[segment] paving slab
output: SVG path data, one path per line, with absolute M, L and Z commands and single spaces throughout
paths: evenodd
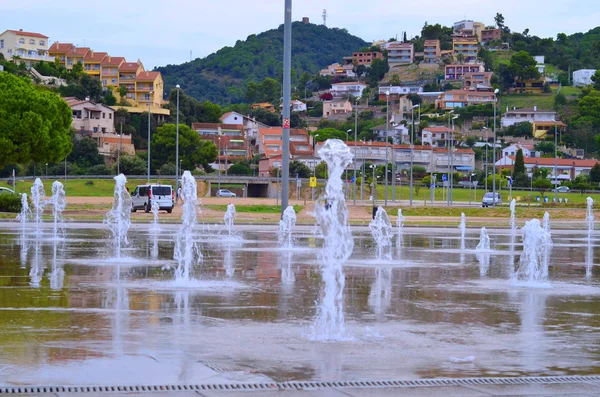
M 539 384 L 535 385 L 531 384 L 525 385 L 497 385 L 475 386 L 468 386 L 470 389 L 484 392 L 494 396 L 521 396 L 519 395 L 533 396 L 600 396 L 600 384 L 582 383 L 562 383 L 560 384 Z

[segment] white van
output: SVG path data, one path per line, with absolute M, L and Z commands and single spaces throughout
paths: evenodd
M 157 202 L 160 210 L 165 210 L 170 214 L 175 204 L 175 199 L 173 187 L 170 185 L 157 185 L 151 184 L 149 185 L 138 185 L 131 195 L 132 201 L 132 212 L 136 212 L 138 209 L 142 209 L 146 212 L 150 212 L 152 207 L 152 202 Z

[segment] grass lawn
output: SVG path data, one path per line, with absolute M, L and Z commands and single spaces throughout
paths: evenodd
M 111 179 L 68 179 L 65 184 L 65 180 L 58 180 L 65 185 L 65 191 L 67 196 L 78 197 L 111 197 L 114 193 L 115 180 Z M 30 193 L 34 180 L 17 180 L 15 191 L 19 193 Z M 51 195 L 51 186 L 55 179 L 50 178 L 46 180 L 41 180 L 44 184 L 46 195 Z M 146 179 L 142 180 L 128 180 L 127 185 L 132 192 L 135 188 L 135 186 L 146 183 Z M 174 180 L 161 179 L 160 183 L 174 185 Z M 0 186 L 8 187 L 12 189 L 12 186 L 8 185 L 6 181 L 1 181 Z M 91 185 L 86 185 L 87 182 L 91 182 Z M 151 181 L 156 184 L 156 179 Z
M 454 188 L 452 194 L 453 198 L 453 202 L 469 202 L 469 197 L 473 203 L 480 203 L 486 191 L 482 189 L 473 190 L 460 188 Z M 586 197 L 590 196 L 596 201 L 600 200 L 600 193 L 590 194 L 582 194 L 574 192 L 569 193 L 558 193 L 558 198 L 568 199 L 568 206 L 586 206 Z M 413 197 L 413 201 L 414 205 L 423 205 L 423 200 L 430 202 L 430 188 L 424 187 L 420 187 L 418 192 L 414 188 Z M 513 190 L 512 195 L 516 199 L 518 204 L 527 205 L 530 191 Z M 402 186 L 401 188 L 396 187 L 396 200 L 409 200 L 409 187 Z M 435 201 L 447 200 L 445 189 L 441 188 L 435 188 Z M 507 206 L 509 203 L 509 189 L 497 190 L 502 198 L 503 205 Z M 378 184 L 376 200 L 380 201 L 384 199 L 385 187 Z M 370 196 L 370 191 L 365 185 L 364 199 L 368 200 Z M 554 192 L 545 192 L 544 195 L 549 197 L 550 202 L 554 197 Z M 539 192 L 533 191 L 533 203 L 538 204 L 535 200 L 536 195 L 542 197 Z M 392 197 L 391 184 L 388 189 L 388 204 Z M 567 207 L 567 205 L 559 203 L 557 207 Z M 348 200 L 352 199 L 351 192 Z M 357 193 L 360 195 L 360 188 Z
M 562 86 L 560 92 L 567 97 L 572 97 L 570 96 L 576 97 L 580 96 L 582 92 L 580 88 L 579 87 L 569 86 Z M 555 92 L 559 89 L 553 87 L 553 92 Z
M 402 208 L 402 215 L 409 216 L 432 217 L 432 221 L 437 217 L 460 217 L 463 212 L 468 217 L 493 218 L 504 218 L 508 220 L 510 212 L 507 207 L 495 208 L 468 207 L 470 208 L 460 207 L 413 207 L 411 208 Z M 574 216 L 569 209 L 555 210 L 551 210 L 541 207 L 516 207 L 516 217 L 521 219 L 542 218 L 545 212 L 549 212 L 552 218 L 561 219 L 570 219 Z M 389 213 L 394 221 L 399 207 L 388 206 L 383 208 Z M 370 207 L 367 212 L 371 213 Z
M 236 212 L 247 213 L 280 213 L 282 207 L 271 205 L 236 205 Z M 203 205 L 203 207 L 208 209 L 225 212 L 227 209 L 227 205 Z M 305 207 L 300 205 L 293 205 L 294 209 L 297 214 L 299 212 Z
M 507 105 L 511 110 L 513 107 L 520 108 L 532 108 L 536 106 L 540 109 L 548 110 L 553 109 L 555 95 L 551 94 L 511 94 L 509 95 L 504 95 L 500 96 L 500 111 L 501 113 L 505 112 Z

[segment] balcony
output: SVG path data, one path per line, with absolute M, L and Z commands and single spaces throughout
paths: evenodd
M 135 80 L 135 76 L 136 77 L 133 73 L 132 75 L 126 74 L 120 74 L 119 77 L 120 80 L 123 81 L 131 81 Z
M 136 91 L 139 92 L 149 92 L 153 90 L 153 87 L 151 86 L 138 86 Z

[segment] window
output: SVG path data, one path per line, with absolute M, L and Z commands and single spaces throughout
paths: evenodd
M 102 82 L 103 85 L 107 85 L 107 79 L 103 79 Z
M 35 40 L 34 39 L 30 39 L 29 42 L 30 45 L 35 45 Z
M 105 133 L 106 132 L 106 128 L 104 127 L 102 127 L 101 131 L 102 129 L 102 133 Z
M 3 48 L 4 48 L 4 39 L 1 39 L 0 42 L 0 49 Z
M 19 40 L 19 44 L 25 44 L 25 39 L 24 38 L 20 38 Z
M 106 114 L 103 112 L 102 115 L 103 120 L 104 119 Z
M 112 115 L 113 114 L 109 113 L 109 119 L 112 119 Z
M 40 40 L 39 45 L 45 46 L 45 41 L 44 40 Z

